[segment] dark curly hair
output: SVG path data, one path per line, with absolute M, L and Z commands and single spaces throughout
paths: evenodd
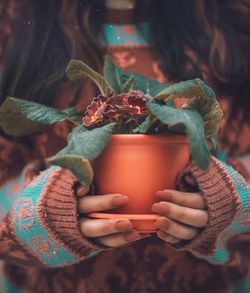
M 246 122 L 250 122 L 250 28 L 250 0 L 237 1 L 233 0 L 177 0 L 173 1 L 161 0 L 156 1 L 144 0 L 138 0 L 135 16 L 138 10 L 146 8 L 149 13 L 148 17 L 151 25 L 155 53 L 161 58 L 163 71 L 175 81 L 202 76 L 201 65 L 205 65 L 208 71 L 210 80 L 218 92 L 230 98 L 232 103 L 231 112 L 228 117 L 234 118 L 237 116 Z M 65 68 L 70 58 L 80 58 L 101 72 L 103 51 L 95 37 L 101 29 L 104 15 L 103 0 L 52 0 L 22 0 L 21 17 L 16 22 L 12 40 L 6 54 L 2 85 L 1 90 L 3 99 L 9 95 L 38 101 L 47 104 L 51 103 L 61 84 L 65 82 L 64 77 Z M 194 56 L 190 56 L 189 51 L 195 52 Z

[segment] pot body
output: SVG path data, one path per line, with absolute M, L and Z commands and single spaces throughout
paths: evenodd
M 189 148 L 186 136 L 182 135 L 146 135 L 138 134 L 124 135 L 112 135 L 111 141 L 100 156 L 92 162 L 95 176 L 95 183 L 97 190 L 97 194 L 106 194 L 117 193 L 127 195 L 130 200 L 128 204 L 121 208 L 109 211 L 111 213 L 140 214 L 152 214 L 151 208 L 153 203 L 157 202 L 156 191 L 167 189 L 175 189 L 175 184 L 177 176 L 189 162 Z

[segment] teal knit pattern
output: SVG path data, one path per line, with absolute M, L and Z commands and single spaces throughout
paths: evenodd
M 44 189 L 48 183 L 49 179 L 52 175 L 59 167 L 54 166 L 45 171 L 28 185 L 20 194 L 18 198 L 13 205 L 10 212 L 12 217 L 13 224 L 16 234 L 23 244 L 29 248 L 44 265 L 51 267 L 57 267 L 66 266 L 78 262 L 77 257 L 63 247 L 52 237 L 48 233 L 39 219 L 37 209 L 38 211 L 39 200 L 42 195 Z M 43 217 L 47 217 L 45 213 Z
M 222 233 L 220 235 L 217 240 L 216 250 L 213 256 L 210 256 L 206 258 L 209 262 L 216 264 L 226 264 L 229 260 L 229 253 L 226 245 L 228 240 L 234 236 L 238 235 L 238 234 L 246 232 L 250 232 L 250 188 L 249 184 L 245 181 L 239 173 L 225 163 L 225 162 L 221 162 L 221 163 L 229 175 L 230 175 L 234 182 L 235 188 L 240 199 L 241 203 L 241 207 L 231 225 Z
M 0 292 L 13 293 L 21 293 L 23 292 L 19 289 L 15 288 L 11 282 L 5 277 L 4 277 L 2 281 L 2 290 Z
M 150 33 L 149 24 L 148 22 L 142 22 L 136 25 L 132 24 L 123 25 L 115 24 L 111 24 L 107 23 L 103 25 L 103 30 L 102 34 L 99 38 L 101 45 L 117 46 L 122 45 L 130 46 L 130 45 L 134 46 L 135 45 L 148 45 L 152 43 L 152 38 Z

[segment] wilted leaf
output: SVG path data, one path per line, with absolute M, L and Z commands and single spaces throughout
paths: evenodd
M 165 105 L 160 105 L 155 102 L 148 103 L 148 107 L 152 114 L 156 116 L 161 122 L 171 127 L 177 125 L 182 125 L 185 127 L 189 142 L 190 152 L 192 157 L 195 161 L 198 166 L 203 169 L 207 169 L 209 164 L 210 155 L 206 141 L 203 126 L 203 122 L 201 117 L 199 113 L 193 110 L 188 110 L 182 109 L 184 110 L 176 109 L 172 108 Z
M 186 98 L 190 99 L 187 103 L 183 105 L 183 109 L 187 109 L 194 110 L 198 111 L 202 117 L 206 136 L 209 137 L 217 133 L 223 116 L 222 110 L 219 104 L 216 99 L 214 91 L 209 87 L 200 79 L 191 80 L 185 81 L 172 85 L 165 89 L 155 97 L 158 100 L 173 101 L 179 98 Z
M 156 99 L 160 100 L 164 100 L 180 98 L 180 97 L 191 98 L 201 96 L 206 97 L 211 99 L 215 99 L 215 94 L 213 90 L 209 87 L 201 80 L 197 78 L 197 79 L 192 80 L 184 81 L 168 86 L 155 96 Z
M 67 113 L 68 109 L 62 110 L 57 109 L 40 104 L 35 102 L 29 101 L 24 100 L 16 98 L 8 98 L 13 100 L 16 104 L 16 105 L 27 118 L 38 123 L 45 125 L 50 125 L 64 120 L 68 118 L 68 114 Z
M 74 81 L 79 80 L 83 78 L 88 77 L 97 85 L 102 95 L 107 96 L 111 93 L 115 91 L 114 90 L 110 85 L 104 78 L 104 77 L 92 69 L 86 64 L 83 62 L 79 60 L 71 60 L 67 68 L 67 75 L 70 80 Z
M 109 142 L 111 137 L 113 128 L 116 123 L 112 123 L 107 125 L 93 129 L 89 129 L 81 125 L 73 129 L 72 133 L 68 136 L 68 145 L 58 153 L 61 155 L 71 154 L 84 156 L 87 160 L 92 160 L 101 154 L 103 150 Z
M 82 185 L 86 186 L 90 186 L 93 180 L 93 171 L 89 161 L 84 158 L 83 156 L 75 155 L 57 155 L 48 159 L 48 163 L 51 164 L 61 166 L 61 167 L 69 169 L 76 177 L 80 182 Z
M 43 125 L 28 118 L 26 116 L 19 108 L 16 103 L 16 99 L 12 98 L 7 98 L 2 105 L 0 109 L 0 126 L 5 133 L 9 135 L 16 136 L 20 137 L 18 136 L 30 135 L 32 134 L 41 132 L 49 128 L 49 125 Z
M 50 107 L 34 102 L 11 97 L 8 97 L 1 106 L 0 111 L 0 125 L 5 133 L 15 136 L 20 136 L 27 135 L 43 131 L 53 124 L 64 120 L 69 119 L 79 123 L 80 119 L 75 109 L 71 108 L 62 110 L 60 110 Z
M 192 99 L 182 108 L 187 109 L 194 110 L 198 111 L 201 115 L 203 119 L 204 126 L 205 132 L 206 137 L 210 137 L 214 135 L 218 132 L 219 128 L 221 122 L 223 117 L 223 113 L 221 108 L 219 104 L 216 100 L 208 99 L 201 97 L 196 97 Z

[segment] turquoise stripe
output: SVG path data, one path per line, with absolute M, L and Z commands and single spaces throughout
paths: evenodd
M 152 38 L 150 34 L 149 23 L 147 22 L 143 22 L 137 25 L 124 25 L 104 24 L 103 29 L 103 33 L 100 39 L 101 44 L 104 45 L 108 44 L 109 45 L 144 45 L 152 43 Z
M 8 212 L 11 206 L 9 201 L 7 197 L 6 196 L 5 190 L 1 190 L 0 195 L 1 206 L 4 208 L 0 210 L 3 211 L 6 213 Z
M 228 153 L 224 151 L 218 150 L 216 153 L 216 158 L 221 161 L 225 162 L 228 158 Z
M 230 293 L 249 293 L 250 291 L 250 280 L 248 279 L 249 280 L 242 281 L 234 286 L 234 287 Z
M 206 260 L 211 263 L 220 265 L 223 264 L 227 263 L 229 260 L 229 254 L 228 250 L 224 247 L 220 248 L 217 247 L 215 254 L 212 256 L 210 256 L 206 257 Z
M 1 211 L 5 210 L 5 213 L 7 213 L 11 207 L 12 204 L 15 200 L 19 194 L 20 192 L 24 187 L 24 178 L 23 174 L 17 178 L 13 179 L 8 182 L 3 186 L 0 189 L 0 203 L 3 208 Z
M 210 262 L 217 264 L 223 264 L 229 261 L 229 253 L 226 246 L 228 240 L 235 235 L 246 232 L 250 232 L 250 225 L 249 227 L 250 219 L 250 189 L 248 185 L 244 179 L 231 167 L 226 164 L 227 163 L 220 162 L 223 167 L 224 167 L 226 171 L 233 180 L 235 187 L 237 193 L 241 201 L 241 205 L 240 209 L 237 214 L 235 219 L 229 227 L 221 234 L 222 238 L 219 237 L 216 250 L 214 255 L 205 258 Z
M 15 203 L 12 210 L 12 217 L 16 233 L 23 243 L 31 249 L 38 257 L 42 262 L 51 267 L 57 267 L 69 265 L 77 262 L 77 258 L 65 249 L 49 235 L 40 222 L 37 213 L 37 205 L 44 188 L 52 175 L 59 167 L 52 167 L 34 180 L 20 195 L 18 199 Z
M 7 293 L 22 293 L 21 290 L 18 289 L 14 287 L 10 281 L 5 277 L 3 278 L 2 291 L 0 292 Z

